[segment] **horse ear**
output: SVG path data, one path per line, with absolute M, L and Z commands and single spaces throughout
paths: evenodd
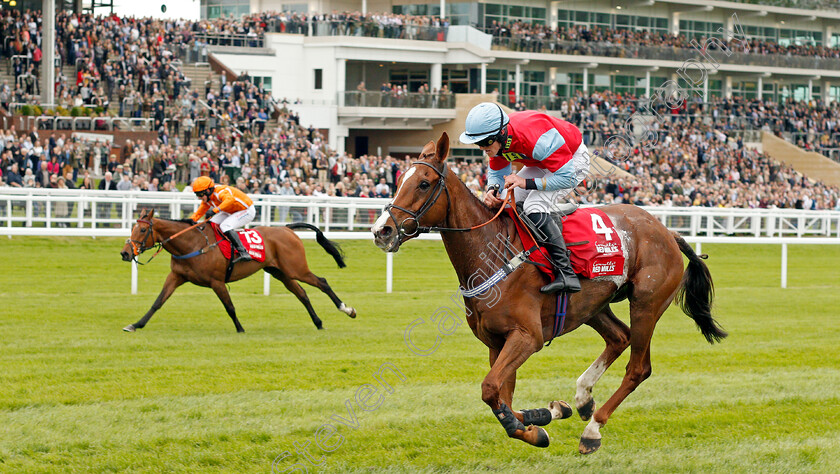
M 443 132 L 440 138 L 437 143 L 436 148 L 436 161 L 443 162 L 447 157 L 449 152 L 450 146 L 450 141 L 447 133 Z
M 138 218 L 142 219 L 143 218 L 145 217 L 147 212 L 147 208 L 142 208 L 139 213 Z
M 148 216 L 149 220 L 150 219 L 154 217 L 154 208 L 152 208 L 149 213 Z

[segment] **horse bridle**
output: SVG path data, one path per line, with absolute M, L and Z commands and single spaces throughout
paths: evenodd
M 464 228 L 453 228 L 433 226 L 420 226 L 419 221 L 436 203 L 442 192 L 445 192 L 447 199 L 447 214 L 450 210 L 451 200 L 445 180 L 445 172 L 438 169 L 433 165 L 429 163 L 421 161 L 414 161 L 411 165 L 424 165 L 429 167 L 437 173 L 439 178 L 432 195 L 417 212 L 389 203 L 384 209 L 397 226 L 398 235 L 400 240 L 412 238 L 422 233 L 437 231 L 440 232 L 466 232 L 478 229 L 487 225 L 498 217 L 504 209 L 506 203 L 512 203 L 514 193 L 508 193 L 507 197 L 497 213 L 491 219 L 484 223 L 475 226 Z M 391 209 L 397 209 L 410 215 L 399 223 L 392 213 Z M 405 223 L 413 220 L 416 224 L 414 232 L 410 233 L 405 231 Z
M 390 203 L 385 207 L 384 211 L 388 213 L 391 218 L 397 226 L 397 229 L 400 239 L 407 238 L 413 238 L 420 234 L 436 230 L 449 230 L 444 228 L 420 226 L 420 220 L 436 203 L 442 192 L 445 192 L 447 197 L 447 210 L 451 201 L 445 183 L 445 174 L 429 163 L 421 161 L 414 161 L 411 166 L 422 165 L 427 166 L 436 172 L 439 178 L 436 184 L 431 196 L 421 207 L 418 211 L 413 211 Z M 399 223 L 392 212 L 392 209 L 397 209 L 409 215 Z M 412 221 L 416 224 L 413 232 L 409 233 L 405 231 L 406 223 Z
M 133 260 L 140 265 L 144 265 L 148 263 L 160 253 L 163 249 L 165 244 L 187 231 L 202 225 L 204 223 L 197 223 L 181 231 L 162 241 L 158 242 L 151 246 L 147 247 L 145 243 L 149 238 L 148 232 L 153 231 L 153 222 L 149 219 L 140 218 L 135 221 L 139 224 L 147 224 L 148 227 L 142 230 L 143 234 L 142 240 L 135 240 L 130 238 L 126 240 L 126 244 L 131 244 L 134 255 Z M 144 263 L 139 261 L 137 257 L 145 251 L 157 247 L 157 251 Z M 204 249 L 211 247 L 208 237 L 202 232 L 207 245 Z M 138 249 L 138 244 L 140 245 Z
M 147 224 L 146 228 L 142 229 L 142 240 L 135 240 L 130 238 L 126 240 L 126 244 L 131 244 L 134 255 L 133 256 L 133 260 L 137 263 L 142 265 L 149 262 L 160 253 L 162 247 L 161 243 L 157 243 L 154 245 L 147 247 L 145 244 L 150 237 L 149 232 L 153 237 L 153 221 L 142 218 L 136 220 L 137 224 Z M 145 251 L 155 247 L 157 245 L 158 249 L 147 262 L 143 263 L 138 261 L 137 257 Z

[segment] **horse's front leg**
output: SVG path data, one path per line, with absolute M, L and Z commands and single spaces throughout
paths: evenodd
M 228 314 L 232 320 L 238 333 L 243 333 L 244 329 L 241 325 L 236 315 L 235 309 L 224 281 L 220 280 L 211 280 L 211 287 L 223 304 Z
M 161 292 L 147 313 L 137 322 L 124 327 L 123 330 L 127 332 L 133 332 L 137 329 L 141 329 L 145 326 L 156 311 L 164 304 L 174 291 L 174 290 L 185 282 L 184 278 L 172 271 L 167 277 Z
M 516 438 L 538 447 L 547 447 L 550 441 L 547 433 L 543 428 L 531 425 L 527 427 L 523 422 L 523 414 L 514 414 L 511 407 L 513 392 L 515 388 L 515 378 L 516 370 L 534 353 L 540 349 L 542 343 L 541 338 L 535 337 L 522 328 L 518 328 L 511 331 L 507 336 L 504 346 L 493 362 L 494 354 L 491 349 L 492 368 L 482 383 L 482 400 L 489 405 L 496 417 L 505 429 L 509 437 Z

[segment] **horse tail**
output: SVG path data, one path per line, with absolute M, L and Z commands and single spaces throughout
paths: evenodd
M 708 258 L 706 254 L 697 255 L 692 247 L 679 235 L 674 232 L 674 237 L 681 251 L 689 260 L 686 270 L 676 296 L 677 301 L 683 312 L 694 320 L 703 335 L 709 343 L 719 342 L 729 335 L 717 323 L 712 317 L 711 310 L 714 294 L 714 287 L 711 275 L 707 266 L 702 260 Z
M 339 245 L 336 243 L 327 239 L 321 230 L 317 227 L 307 223 L 297 222 L 288 224 L 285 226 L 291 229 L 307 229 L 315 232 L 317 241 L 325 250 L 329 254 L 334 258 L 340 268 L 346 267 L 344 260 L 344 254 Z

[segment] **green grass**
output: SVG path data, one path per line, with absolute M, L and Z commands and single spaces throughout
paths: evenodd
M 163 472 L 180 471 L 271 472 L 272 460 L 285 451 L 291 452 L 277 471 L 305 462 L 310 472 L 629 472 L 840 472 L 840 305 L 840 246 L 790 246 L 789 289 L 779 289 L 779 246 L 703 245 L 717 286 L 717 318 L 732 335 L 720 346 L 707 345 L 690 319 L 672 307 L 660 321 L 652 345 L 653 375 L 618 408 L 602 431 L 604 446 L 587 458 L 577 454 L 578 439 L 585 425 L 577 416 L 547 426 L 553 444 L 543 450 L 509 439 L 480 398 L 480 384 L 488 369 L 486 349 L 464 325 L 445 338 L 434 353 L 423 358 L 407 350 L 402 334 L 411 320 L 430 317 L 439 306 L 454 306 L 455 277 L 440 243 L 411 241 L 395 258 L 395 293 L 384 294 L 385 256 L 369 242 L 344 242 L 349 267 L 341 271 L 315 243 L 306 243 L 311 268 L 328 279 L 339 296 L 359 311 L 355 321 L 336 311 L 324 294 L 306 287 L 327 330 L 316 331 L 301 304 L 277 282 L 272 282 L 272 296 L 263 296 L 261 276 L 230 284 L 232 296 L 246 333 L 238 335 L 212 291 L 185 284 L 141 331 L 127 335 L 120 328 L 137 320 L 153 303 L 169 267 L 165 256 L 140 269 L 139 295 L 130 295 L 130 266 L 119 260 L 120 239 L 0 238 L 0 472 Z M 575 380 L 600 352 L 604 344 L 593 330 L 584 328 L 565 336 L 531 358 L 518 373 L 515 408 L 535 408 L 557 398 L 573 401 Z M 407 380 L 385 373 L 392 388 L 375 411 L 362 411 L 353 399 L 357 390 L 386 362 L 395 365 Z M 357 429 L 334 423 L 344 442 L 330 454 L 315 447 L 315 431 L 335 414 L 347 418 L 346 399 L 355 409 Z M 625 353 L 594 388 L 595 401 L 604 402 L 619 385 L 627 358 Z M 310 443 L 309 452 L 324 464 L 314 467 L 295 451 L 295 445 Z M 431 345 L 436 333 L 426 325 L 415 332 L 417 344 Z M 614 305 L 618 315 L 627 320 L 627 304 Z

